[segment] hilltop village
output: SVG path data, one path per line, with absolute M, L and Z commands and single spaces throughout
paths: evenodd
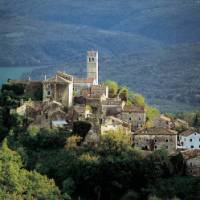
M 187 167 L 187 172 L 189 175 L 200 176 L 200 134 L 190 127 L 187 122 L 180 119 L 173 120 L 162 114 L 157 115 L 151 122 L 149 126 L 146 107 L 132 103 L 129 103 L 119 95 L 113 97 L 110 93 L 110 89 L 108 85 L 99 82 L 98 51 L 87 51 L 87 77 L 76 77 L 62 72 L 58 72 L 52 77 L 47 78 L 45 75 L 44 80 L 10 80 L 8 84 L 22 84 L 24 87 L 24 93 L 32 97 L 25 101 L 22 98 L 19 106 L 9 112 L 18 114 L 26 118 L 29 122 L 29 126 L 36 126 L 42 128 L 46 128 L 55 129 L 60 128 L 71 131 L 75 122 L 86 122 L 91 125 L 82 145 L 98 146 L 102 135 L 118 132 L 122 132 L 130 137 L 130 143 L 136 148 L 144 150 L 149 152 L 160 149 L 166 149 L 171 156 L 177 152 L 181 152 L 186 161 Z M 176 131 L 180 127 L 185 131 L 179 132 Z

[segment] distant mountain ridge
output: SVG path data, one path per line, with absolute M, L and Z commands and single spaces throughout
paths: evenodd
M 61 0 L 57 1 L 51 0 L 36 0 L 32 1 L 16 0 L 2 0 L 0 3 L 0 66 L 38 66 L 49 65 L 54 67 L 48 69 L 48 73 L 51 74 L 57 69 L 63 67 L 72 74 L 85 73 L 85 54 L 88 49 L 94 49 L 99 51 L 100 59 L 100 76 L 102 80 L 110 78 L 130 87 L 138 92 L 142 92 L 147 98 L 150 103 L 158 105 L 161 109 L 169 111 L 178 111 L 190 106 L 189 110 L 200 105 L 200 82 L 199 78 L 200 70 L 200 4 L 198 0 L 175 0 L 171 1 L 161 0 L 157 1 L 153 0 L 129 0 L 125 1 L 105 0 L 100 1 L 80 0 Z M 32 74 L 35 78 L 41 76 L 41 71 L 36 70 Z M 180 109 L 176 105 L 183 105 Z

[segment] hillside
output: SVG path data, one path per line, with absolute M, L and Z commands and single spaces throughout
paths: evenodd
M 64 69 L 68 72 L 73 74 L 80 75 L 85 73 L 85 52 L 89 49 L 98 49 L 100 56 L 100 77 L 102 80 L 109 79 L 113 79 L 125 85 L 127 85 L 137 92 L 143 93 L 151 104 L 155 104 L 162 110 L 172 111 L 189 110 L 194 109 L 200 106 L 200 86 L 199 82 L 200 66 L 199 56 L 200 50 L 200 3 L 196 0 L 179 0 L 169 1 L 161 0 L 157 1 L 153 0 L 128 0 L 124 3 L 122 0 L 116 1 L 112 0 L 92 1 L 88 0 L 82 1 L 60 0 L 59 2 L 51 0 L 36 0 L 32 1 L 16 0 L 2 0 L 0 3 L 0 66 L 45 66 L 43 65 L 53 66 L 47 69 L 37 70 L 32 73 L 33 78 L 42 78 L 44 73 L 52 74 L 56 69 Z

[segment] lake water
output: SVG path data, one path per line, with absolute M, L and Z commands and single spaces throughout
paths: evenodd
M 9 79 L 20 79 L 24 73 L 30 72 L 34 69 L 36 69 L 36 67 L 0 67 L 0 85 L 5 82 Z

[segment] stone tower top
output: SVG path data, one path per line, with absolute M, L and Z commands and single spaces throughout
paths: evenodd
M 95 79 L 95 83 L 98 84 L 98 51 L 88 51 L 87 54 L 87 78 L 93 78 Z

